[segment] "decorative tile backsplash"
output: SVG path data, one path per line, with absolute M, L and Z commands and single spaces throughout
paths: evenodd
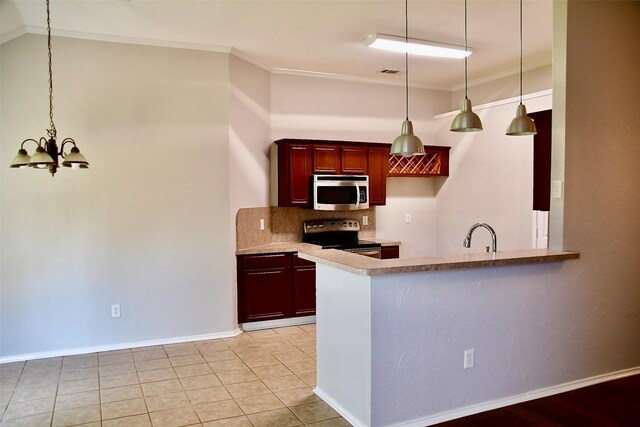
M 257 208 L 243 208 L 238 211 L 236 217 L 236 250 L 240 250 L 272 243 L 302 242 L 302 225 L 304 221 L 314 219 L 327 219 L 336 218 L 355 219 L 359 221 L 361 225 L 360 237 L 368 238 L 375 238 L 376 218 L 375 207 L 366 210 L 346 211 L 319 211 L 308 209 L 280 207 L 261 207 Z M 368 226 L 362 226 L 362 215 L 368 215 Z M 264 219 L 265 229 L 260 231 L 260 219 Z

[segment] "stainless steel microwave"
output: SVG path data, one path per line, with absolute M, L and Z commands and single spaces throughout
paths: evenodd
M 313 175 L 313 206 L 315 210 L 348 210 L 369 209 L 369 177 L 365 175 Z

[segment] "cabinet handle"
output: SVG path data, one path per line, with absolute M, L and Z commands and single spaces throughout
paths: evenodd
M 285 270 L 283 269 L 279 269 L 281 270 L 277 270 L 261 271 L 249 272 L 249 274 L 280 274 Z

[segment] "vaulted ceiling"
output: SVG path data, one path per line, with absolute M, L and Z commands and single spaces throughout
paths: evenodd
M 324 73 L 359 79 L 404 83 L 404 74 L 389 75 L 379 73 L 384 69 L 404 70 L 404 55 L 367 48 L 362 42 L 367 35 L 377 32 L 398 35 L 404 35 L 404 0 L 77 0 L 51 0 L 52 31 L 54 35 L 225 51 L 232 49 L 240 55 L 271 71 Z M 519 65 L 519 2 L 515 0 L 468 0 L 468 37 L 473 53 L 468 61 L 470 81 L 488 79 L 496 76 L 517 72 Z M 410 0 L 409 5 L 409 37 L 464 45 L 464 0 Z M 524 68 L 534 68 L 551 63 L 553 0 L 524 0 Z M 43 33 L 46 27 L 45 0 L 0 0 L 1 34 L 3 42 L 26 32 Z M 463 60 L 435 59 L 411 56 L 410 61 L 410 85 L 447 90 L 458 87 L 465 81 Z

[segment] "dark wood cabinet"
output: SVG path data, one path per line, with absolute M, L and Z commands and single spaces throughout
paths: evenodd
M 341 157 L 340 155 L 341 151 L 339 146 L 335 145 L 313 145 L 313 174 L 338 174 L 341 170 Z
M 298 316 L 315 315 L 315 263 L 299 258 L 296 253 L 276 253 L 268 254 L 237 256 L 238 314 L 238 322 L 243 323 L 255 321 L 273 320 Z
M 308 144 L 286 144 L 279 147 L 278 154 L 278 206 L 286 206 L 311 207 L 311 183 L 310 178 L 312 174 L 312 146 Z
M 297 254 L 293 254 L 293 276 L 292 280 L 293 288 L 293 315 L 298 316 L 315 315 L 316 305 L 316 267 L 315 263 L 299 258 Z
M 368 170 L 367 159 L 367 147 L 359 146 L 353 146 L 343 145 L 341 151 L 341 173 L 343 174 L 366 175 Z
M 369 190 L 369 201 L 370 205 L 386 205 L 386 181 L 389 168 L 389 152 L 391 150 L 387 147 L 368 147 Z
M 388 259 L 399 258 L 399 246 L 382 246 L 381 249 L 381 259 Z
M 288 139 L 275 141 L 277 162 L 276 175 L 272 175 L 271 179 L 277 184 L 273 194 L 277 194 L 277 206 L 312 208 L 312 199 L 311 182 L 313 174 L 330 174 L 369 175 L 370 205 L 384 205 L 386 201 L 386 177 L 389 170 L 389 156 L 390 144 L 369 143 L 365 142 Z

